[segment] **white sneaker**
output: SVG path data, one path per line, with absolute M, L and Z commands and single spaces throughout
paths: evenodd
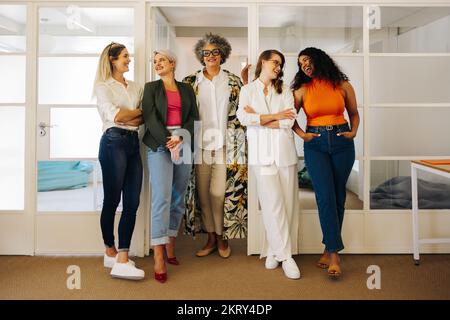
M 104 267 L 109 268 L 113 268 L 114 265 L 117 261 L 118 255 L 114 256 L 116 257 L 111 257 L 104 253 Z M 129 262 L 134 266 L 135 264 L 133 260 L 128 259 Z
M 125 279 L 132 280 L 140 280 L 144 278 L 146 273 L 142 270 L 137 268 L 132 264 L 130 262 L 124 263 L 120 263 L 116 262 L 113 267 L 110 273 L 112 277 Z
M 294 259 L 292 258 L 288 258 L 288 259 L 282 262 L 282 267 L 284 272 L 286 276 L 287 277 L 291 279 L 299 279 L 300 277 L 300 271 Z
M 279 263 L 275 258 L 273 255 L 269 255 L 266 257 L 265 264 L 265 268 L 268 269 L 276 269 L 278 267 Z

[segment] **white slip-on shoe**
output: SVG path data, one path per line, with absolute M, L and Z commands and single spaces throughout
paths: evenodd
M 300 276 L 300 271 L 294 259 L 293 258 L 289 258 L 282 262 L 282 267 L 284 272 L 286 276 L 287 277 L 291 279 L 299 279 L 301 275 Z
M 117 260 L 118 255 L 114 256 L 116 257 L 111 257 L 104 253 L 104 267 L 109 268 L 113 268 L 113 267 Z M 130 259 L 127 260 L 134 266 L 136 264 Z
M 268 269 L 276 269 L 278 267 L 279 263 L 275 258 L 273 255 L 269 255 L 266 257 L 265 264 L 265 268 Z
M 113 267 L 110 273 L 112 277 L 131 280 L 140 280 L 144 279 L 145 275 L 144 271 L 135 267 L 134 265 L 129 262 L 125 263 L 120 263 L 116 262 Z

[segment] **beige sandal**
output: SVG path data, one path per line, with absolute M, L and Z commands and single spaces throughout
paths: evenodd
M 216 245 L 214 246 L 209 248 L 205 248 L 198 251 L 197 250 L 196 256 L 199 257 L 203 257 L 207 256 L 216 250 L 217 250 L 217 246 Z
M 330 267 L 329 266 L 330 258 L 323 255 L 322 256 L 318 261 L 316 264 L 317 267 L 322 269 L 326 269 Z
M 332 278 L 337 278 L 341 276 L 342 272 L 340 266 L 335 264 L 336 265 L 330 265 L 328 269 L 328 275 Z

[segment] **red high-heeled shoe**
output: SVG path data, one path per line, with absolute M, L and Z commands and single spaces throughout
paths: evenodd
M 167 263 L 174 265 L 179 265 L 180 263 L 177 259 L 176 257 L 172 257 L 172 258 L 167 257 Z
M 166 272 L 162 273 L 156 273 L 155 271 L 154 276 L 155 280 L 159 281 L 161 283 L 165 283 L 167 280 L 167 274 Z

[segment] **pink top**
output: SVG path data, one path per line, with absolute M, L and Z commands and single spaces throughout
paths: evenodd
M 180 95 L 178 91 L 172 91 L 166 90 L 167 97 L 168 101 L 167 118 L 166 126 L 181 126 L 182 122 L 181 119 L 181 100 Z

